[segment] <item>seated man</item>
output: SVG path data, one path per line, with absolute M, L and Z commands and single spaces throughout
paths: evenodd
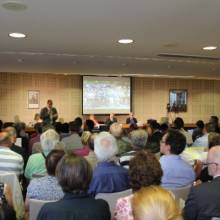
M 136 126 L 137 122 L 137 119 L 135 118 L 133 113 L 131 111 L 129 115 L 129 116 L 126 120 L 126 124 L 130 124 L 131 125 L 135 124 Z
M 112 124 L 117 122 L 117 119 L 114 114 L 115 113 L 111 113 L 107 119 L 105 123 L 108 129 L 109 129 Z
M 183 151 L 186 145 L 186 139 L 184 135 L 178 131 L 173 129 L 169 129 L 167 134 L 164 135 L 161 141 L 160 150 L 161 153 L 164 154 L 160 159 L 161 166 L 163 171 L 162 184 L 163 187 L 168 188 L 176 188 L 186 186 L 192 184 L 195 179 L 195 173 L 192 167 L 179 156 Z
M 220 217 L 220 195 L 219 191 L 220 185 L 220 146 L 216 146 L 212 148 L 211 148 L 208 153 L 208 158 L 207 162 L 209 175 L 213 176 L 214 179 L 210 182 L 204 183 L 192 188 L 187 200 L 186 203 L 184 210 L 184 219 L 191 220 L 205 220 L 210 219 L 213 217 Z
M 98 163 L 95 169 L 94 168 L 93 177 L 91 183 L 90 182 L 89 192 L 91 195 L 95 195 L 98 193 L 110 193 L 123 191 L 129 189 L 128 171 L 124 168 L 115 164 L 114 160 L 114 156 L 116 155 L 118 151 L 117 144 L 115 139 L 112 135 L 107 132 L 101 132 L 95 139 L 94 143 L 95 153 L 97 157 L 98 161 Z

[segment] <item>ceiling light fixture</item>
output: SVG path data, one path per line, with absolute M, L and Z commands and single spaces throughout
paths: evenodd
M 13 33 L 9 33 L 9 36 L 13 38 L 25 38 L 26 36 L 26 35 L 22 33 L 15 32 Z
M 134 42 L 132 39 L 120 39 L 119 41 L 118 39 L 118 43 L 125 44 L 130 44 Z
M 214 50 L 218 48 L 215 46 L 207 46 L 202 48 L 204 49 L 202 50 Z

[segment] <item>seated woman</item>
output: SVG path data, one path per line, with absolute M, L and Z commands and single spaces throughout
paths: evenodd
M 45 161 L 46 157 L 50 152 L 50 151 L 54 149 L 56 145 L 59 141 L 60 137 L 53 129 L 49 129 L 42 134 L 41 133 L 40 139 L 41 145 L 43 152 L 34 154 L 29 157 L 25 171 L 25 177 L 28 179 L 32 179 L 32 174 L 40 174 L 44 175 L 46 172 Z
M 133 198 L 132 203 L 134 218 L 136 220 L 145 220 L 143 219 L 152 220 L 166 220 L 170 219 L 175 220 L 183 220 L 180 210 L 177 206 L 174 198 L 172 194 L 168 191 L 158 186 L 148 186 L 150 187 L 145 187 L 140 190 L 134 194 Z
M 36 178 L 31 181 L 27 189 L 26 201 L 25 202 L 26 210 L 30 209 L 29 208 L 29 199 L 48 200 L 57 200 L 61 199 L 64 195 L 62 190 L 60 186 L 58 184 L 55 174 L 56 167 L 58 163 L 63 156 L 64 155 L 64 151 L 60 150 L 52 150 L 48 155 L 46 159 L 46 162 L 47 176 L 40 178 Z
M 65 194 L 63 198 L 59 201 L 45 204 L 40 211 L 37 220 L 60 220 L 64 219 L 87 220 L 110 220 L 111 218 L 110 212 L 108 204 L 104 200 L 100 199 L 95 199 L 91 197 L 87 194 L 88 187 L 92 177 L 92 169 L 88 162 L 84 158 L 77 156 L 74 154 L 66 154 L 61 160 L 58 165 L 56 172 L 59 184 L 60 184 Z
M 139 190 L 143 187 L 145 187 L 153 185 L 160 185 L 161 181 L 162 174 L 162 170 L 159 162 L 153 154 L 147 151 L 139 151 L 134 158 L 131 159 L 129 165 L 129 169 L 130 185 L 132 189 L 133 192 L 137 192 Z M 131 203 L 133 196 L 134 195 L 130 195 L 130 196 L 119 198 L 116 204 L 114 220 L 133 220 L 132 208 Z

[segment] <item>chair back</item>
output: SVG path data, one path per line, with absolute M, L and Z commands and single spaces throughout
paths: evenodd
M 16 174 L 7 172 L 0 172 L 0 182 L 7 184 L 11 189 L 12 193 L 12 198 L 13 206 L 16 212 L 16 215 L 17 219 L 23 219 L 25 214 L 24 204 L 23 197 L 21 189 L 21 186 L 19 182 Z
M 34 199 L 30 199 L 29 214 L 29 220 L 36 220 L 39 212 L 43 205 L 49 202 L 54 202 L 54 201 L 38 200 Z
M 190 190 L 192 186 L 193 185 L 189 185 L 187 186 L 176 188 L 168 188 L 168 190 L 170 190 L 175 196 L 175 200 L 178 201 L 180 200 L 178 199 L 181 199 L 185 201 L 186 201 L 187 198 Z
M 95 198 L 98 199 L 102 199 L 108 202 L 111 214 L 111 216 L 114 216 L 114 211 L 116 204 L 116 203 L 119 198 L 128 196 L 132 194 L 132 190 L 130 189 L 124 191 L 113 193 L 98 193 Z

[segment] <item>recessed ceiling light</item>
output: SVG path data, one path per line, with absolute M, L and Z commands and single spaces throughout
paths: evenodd
M 26 35 L 22 33 L 15 32 L 13 33 L 9 33 L 9 36 L 13 38 L 25 38 L 26 36 Z
M 125 44 L 129 44 L 135 42 L 131 39 L 121 39 L 117 41 L 119 42 L 117 43 Z
M 202 48 L 204 49 L 202 50 L 214 50 L 218 48 L 215 46 L 207 46 Z
M 24 4 L 24 3 L 16 1 L 7 1 L 2 3 L 2 7 L 8 10 L 15 11 L 22 11 L 27 9 L 27 5 Z

